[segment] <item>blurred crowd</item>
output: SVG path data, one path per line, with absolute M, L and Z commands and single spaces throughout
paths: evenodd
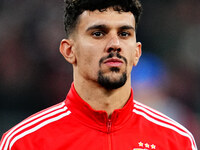
M 64 8 L 63 1 L 48 0 L 36 0 L 32 1 L 24 0 L 0 0 L 0 102 L 0 136 L 10 128 L 28 116 L 40 110 L 57 103 L 63 101 L 71 85 L 73 78 L 71 65 L 66 62 L 59 52 L 59 46 L 60 42 L 65 36 L 63 21 L 63 16 Z M 200 145 L 200 51 L 200 10 L 200 0 L 165 0 L 161 1 L 151 0 L 141 0 L 144 10 L 137 32 L 137 40 L 142 42 L 143 55 L 137 67 L 133 68 L 132 75 L 132 86 L 134 90 L 135 99 L 153 107 L 175 119 L 188 128 L 193 134 L 199 147 Z

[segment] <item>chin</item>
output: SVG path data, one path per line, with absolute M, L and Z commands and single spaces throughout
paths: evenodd
M 116 89 L 120 88 L 121 87 L 126 83 L 127 79 L 127 74 L 125 72 L 120 74 L 119 73 L 115 74 L 117 73 L 110 75 L 103 75 L 101 71 L 99 71 L 98 78 L 98 83 L 103 87 L 109 90 Z

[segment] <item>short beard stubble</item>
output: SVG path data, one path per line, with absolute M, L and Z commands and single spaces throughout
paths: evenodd
M 125 73 L 124 71 L 121 76 L 118 80 L 113 81 L 109 78 L 111 77 L 104 76 L 102 71 L 100 70 L 99 69 L 98 76 L 98 83 L 103 87 L 108 90 L 117 89 L 121 87 L 126 83 L 127 79 L 127 73 L 125 69 Z M 101 64 L 105 59 L 112 58 L 114 55 L 114 53 L 110 53 L 109 56 L 105 57 L 102 58 L 99 63 L 99 66 L 101 66 Z M 117 67 L 112 67 L 111 66 L 110 71 L 118 73 L 121 70 Z M 117 53 L 116 56 L 117 57 L 121 59 L 123 59 L 127 66 L 127 62 L 126 58 L 122 57 L 121 55 Z

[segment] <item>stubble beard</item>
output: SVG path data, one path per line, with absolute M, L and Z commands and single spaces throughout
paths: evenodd
M 126 83 L 127 79 L 127 75 L 126 71 L 122 73 L 123 74 L 119 77 L 120 78 L 116 80 L 115 78 L 115 80 L 111 79 L 111 77 L 103 75 L 103 72 L 100 70 L 98 73 L 98 83 L 103 87 L 108 90 L 110 90 L 117 89 L 121 87 Z M 119 68 L 115 67 L 113 67 L 109 69 L 113 72 L 119 73 L 117 72 L 119 72 Z
M 97 80 L 99 84 L 103 87 L 108 90 L 117 89 L 121 87 L 126 83 L 127 79 L 127 71 L 125 68 L 125 71 L 121 73 L 121 76 L 117 79 L 113 79 L 112 76 L 106 76 L 102 70 L 99 70 L 98 73 L 98 78 Z M 115 53 L 111 52 L 107 57 L 104 57 L 100 59 L 99 64 L 100 69 L 101 67 L 101 63 L 105 60 L 109 58 L 111 58 L 115 56 L 120 59 L 123 59 L 126 65 L 127 65 L 127 61 L 125 57 L 121 56 L 119 53 Z M 111 67 L 110 69 L 111 73 L 118 73 L 120 72 L 120 68 L 116 67 Z

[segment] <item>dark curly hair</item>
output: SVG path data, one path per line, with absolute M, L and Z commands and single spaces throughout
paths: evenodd
M 137 27 L 142 11 L 142 7 L 140 2 L 138 1 L 140 0 L 64 0 L 65 4 L 66 4 L 65 11 L 64 22 L 66 34 L 67 38 L 68 38 L 75 28 L 78 20 L 79 15 L 80 15 L 86 10 L 93 11 L 95 10 L 104 11 L 107 9 L 105 8 L 114 7 L 112 8 L 116 11 L 122 12 L 120 11 L 127 12 L 131 12 L 135 17 L 136 23 L 136 27 Z

